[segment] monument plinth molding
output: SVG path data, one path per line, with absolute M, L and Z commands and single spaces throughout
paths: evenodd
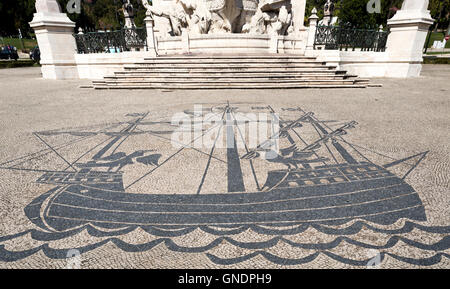
M 428 10 L 428 1 L 424 0 L 405 0 L 401 8 L 392 18 L 388 20 L 388 26 L 391 31 L 387 41 L 387 51 L 389 59 L 395 60 L 397 68 L 391 72 L 387 77 L 419 77 L 423 60 L 423 50 L 429 28 L 434 22 Z

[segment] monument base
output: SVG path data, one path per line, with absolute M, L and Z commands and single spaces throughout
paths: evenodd
M 409 4 L 407 3 L 387 22 L 390 29 L 390 34 L 387 41 L 387 51 L 389 60 L 397 62 L 390 68 L 387 77 L 400 77 L 404 78 L 411 77 L 419 77 L 422 66 L 423 58 L 423 50 L 430 25 L 434 22 L 428 10 L 413 9 L 408 9 L 410 5 L 420 5 L 416 3 Z M 424 9 L 429 5 L 424 1 Z
M 214 34 L 190 35 L 186 35 L 171 37 L 158 37 L 157 39 L 158 55 L 183 54 L 189 53 L 198 54 L 202 53 L 209 54 L 254 54 L 275 53 L 298 54 L 304 54 L 306 45 L 307 31 L 303 30 L 299 36 L 262 35 L 252 34 Z
M 41 53 L 41 61 L 43 78 L 50 79 L 76 79 L 78 76 L 75 59 L 75 55 L 77 50 L 75 40 L 73 36 L 75 23 L 70 20 L 65 13 L 49 12 L 34 13 L 34 17 L 30 25 L 35 31 L 36 37 Z
M 41 63 L 41 67 L 42 77 L 45 79 L 77 79 L 79 78 L 77 66 L 72 64 L 66 65 L 44 64 Z

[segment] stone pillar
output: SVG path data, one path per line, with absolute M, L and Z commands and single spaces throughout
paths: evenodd
M 291 11 L 292 15 L 292 19 L 294 30 L 294 35 L 298 35 L 303 28 L 304 28 L 304 21 L 306 5 L 306 0 L 291 0 L 291 4 L 292 6 Z
M 189 34 L 187 28 L 181 28 L 182 47 L 182 53 L 184 54 L 188 54 L 190 53 Z
M 405 0 L 401 9 L 387 22 L 391 32 L 388 38 L 386 48 L 390 61 L 395 62 L 389 68 L 386 76 L 391 77 L 419 77 L 422 66 L 423 57 L 423 50 L 429 27 L 434 21 L 431 16 L 429 11 L 427 10 L 429 2 L 428 0 Z
M 36 12 L 33 19 L 30 23 L 35 32 L 41 55 L 41 70 L 44 79 L 73 79 L 78 78 L 78 73 L 75 59 L 76 49 L 76 44 L 73 36 L 75 23 L 70 20 L 65 13 L 61 13 L 61 9 L 56 0 L 36 0 Z
M 278 35 L 274 34 L 272 35 L 270 35 L 269 46 L 269 53 L 278 53 Z
M 309 18 L 309 25 L 307 42 L 306 47 L 307 50 L 313 50 L 314 48 L 314 44 L 317 27 L 318 20 L 319 18 L 317 15 L 317 9 L 314 7 L 311 12 L 312 13 L 310 17 Z
M 150 11 L 149 13 L 149 10 L 146 14 L 146 18 L 144 19 L 146 28 L 147 40 L 147 49 L 150 54 L 154 56 L 158 55 L 157 54 L 157 44 L 155 39 L 154 30 L 154 21 Z

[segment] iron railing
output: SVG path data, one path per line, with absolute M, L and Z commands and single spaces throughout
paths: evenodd
M 347 26 L 322 26 L 317 26 L 314 44 L 314 50 L 318 46 L 324 46 L 325 49 L 334 49 L 345 50 L 352 49 L 353 51 L 359 48 L 363 51 L 376 51 L 378 52 L 385 51 L 388 36 L 390 32 L 376 29 L 360 29 Z
M 79 33 L 74 35 L 76 42 L 78 54 L 99 53 L 117 53 L 125 51 L 129 51 L 132 49 L 142 49 L 146 48 L 146 28 L 121 28 L 123 29 L 112 31 L 102 31 Z

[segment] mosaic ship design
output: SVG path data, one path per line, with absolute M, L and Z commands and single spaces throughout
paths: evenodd
M 240 132 L 235 115 L 238 108 L 228 104 L 209 109 L 221 115 L 224 121 L 219 127 L 226 133 L 227 141 L 233 143 L 222 152 L 227 157 L 224 162 L 226 190 L 220 193 L 204 193 L 202 186 L 208 172 L 214 149 L 209 153 L 201 153 L 209 159 L 197 192 L 185 193 L 177 191 L 171 194 L 152 192 L 152 187 L 147 187 L 146 192 L 132 193 L 128 189 L 171 160 L 173 155 L 164 155 L 156 149 L 134 151 L 127 153 L 119 151 L 119 147 L 131 137 L 150 134 L 167 140 L 168 130 L 147 130 L 148 126 L 156 124 L 161 125 L 169 122 L 151 122 L 144 120 L 149 114 L 132 114 L 133 121 L 117 124 L 125 127 L 118 131 L 104 130 L 98 131 L 80 130 L 50 131 L 35 134 L 68 164 L 65 170 L 46 171 L 37 179 L 37 183 L 55 186 L 31 202 L 25 209 L 26 216 L 36 225 L 46 230 L 65 231 L 90 224 L 102 228 L 114 229 L 135 226 L 157 226 L 161 228 L 182 228 L 188 226 L 208 226 L 229 227 L 252 224 L 276 227 L 301 224 L 322 224 L 338 225 L 357 219 L 382 224 L 392 224 L 402 218 L 418 221 L 426 221 L 426 215 L 420 198 L 413 188 L 405 182 L 405 178 L 424 157 L 426 153 L 420 154 L 385 164 L 376 164 L 359 151 L 356 146 L 345 140 L 345 135 L 358 124 L 354 121 L 341 124 L 332 128 L 313 114 L 299 108 L 287 109 L 293 120 L 279 119 L 279 131 L 253 149 L 238 149 L 237 142 Z M 69 162 L 44 140 L 43 136 L 49 137 L 65 135 L 83 138 L 100 135 L 109 137 L 106 141 L 90 150 L 91 156 L 89 160 Z M 135 164 L 149 166 L 150 170 L 125 186 L 123 178 L 127 168 Z M 402 178 L 388 169 L 412 159 L 418 160 Z M 269 164 L 264 182 L 259 182 L 254 170 L 256 161 Z M 246 187 L 243 170 L 243 163 L 250 168 L 256 184 L 256 189 Z M 269 145 L 276 136 L 280 138 L 280 148 L 277 152 Z M 252 107 L 253 110 L 267 111 L 278 118 L 271 106 L 263 107 Z M 308 134 L 302 134 L 305 129 L 317 133 L 307 141 Z

